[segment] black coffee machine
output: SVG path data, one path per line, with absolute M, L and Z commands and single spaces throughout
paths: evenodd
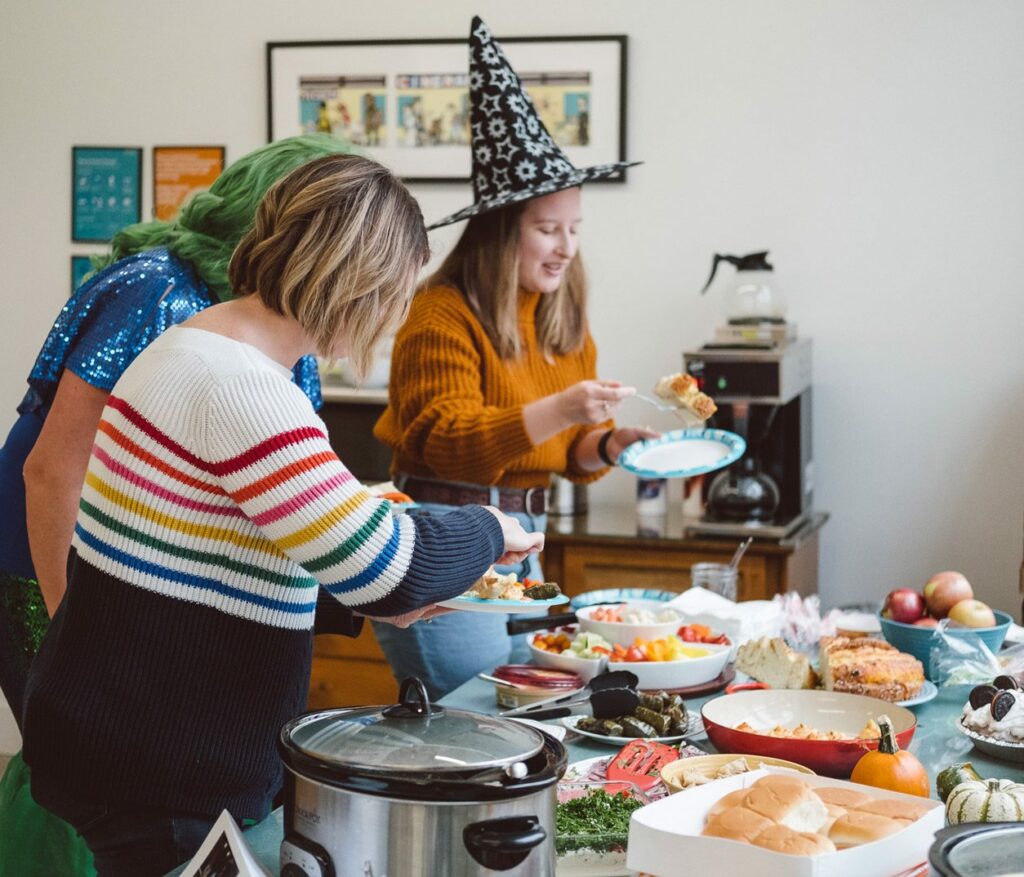
M 801 527 L 810 515 L 813 498 L 813 464 L 811 430 L 811 340 L 805 338 L 754 345 L 711 344 L 684 354 L 684 369 L 700 381 L 703 390 L 714 398 L 719 409 L 707 425 L 741 434 L 749 444 L 745 455 L 726 470 L 704 478 L 705 515 L 699 520 L 687 524 L 688 533 L 735 536 L 754 535 L 770 538 L 785 538 Z

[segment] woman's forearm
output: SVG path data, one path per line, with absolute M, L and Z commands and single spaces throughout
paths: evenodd
M 553 394 L 524 405 L 522 414 L 525 430 L 534 446 L 539 445 L 573 425 L 572 421 L 566 416 L 564 404 L 557 394 Z
M 79 499 L 99 421 L 107 396 L 107 391 L 91 386 L 69 370 L 62 375 L 44 425 L 23 469 L 26 492 L 26 522 L 33 565 L 49 614 L 53 615 L 66 589 L 67 560 L 77 516 Z
M 29 544 L 37 578 L 49 615 L 53 615 L 63 597 L 67 584 L 66 576 L 67 560 L 76 521 L 82 478 L 68 479 L 66 469 L 46 470 L 37 460 L 35 465 L 27 464 L 25 469 L 26 511 Z

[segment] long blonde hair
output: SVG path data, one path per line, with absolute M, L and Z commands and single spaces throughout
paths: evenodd
M 429 246 L 420 207 L 404 185 L 378 162 L 350 154 L 338 154 L 307 162 L 274 185 L 260 203 L 252 230 L 241 240 L 230 261 L 229 276 L 235 295 L 256 294 L 270 310 L 296 320 L 315 341 L 319 355 L 328 356 L 341 338 L 347 342 L 354 371 L 361 378 L 370 369 L 378 343 L 404 319 L 414 288 L 415 278 L 429 257 Z
M 519 227 L 526 201 L 471 218 L 455 246 L 437 270 L 427 280 L 420 289 L 444 285 L 453 286 L 466 298 L 500 357 L 511 360 L 519 356 L 521 349 L 517 305 L 519 291 L 518 274 Z M 537 315 L 536 326 L 538 344 L 543 355 L 564 355 L 580 348 L 587 332 L 586 304 L 587 284 L 581 257 L 578 250 L 566 271 L 558 291 L 542 296 Z

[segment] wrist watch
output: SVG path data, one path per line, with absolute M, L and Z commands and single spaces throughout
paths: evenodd
M 607 447 L 609 441 L 612 436 L 613 430 L 609 429 L 602 435 L 597 444 L 597 453 L 600 460 L 607 466 L 615 466 L 616 462 L 609 456 Z

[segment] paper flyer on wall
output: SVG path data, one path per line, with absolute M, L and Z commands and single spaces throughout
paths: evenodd
M 271 877 L 270 873 L 255 858 L 245 841 L 242 833 L 226 809 L 216 821 L 207 837 L 180 877 Z

